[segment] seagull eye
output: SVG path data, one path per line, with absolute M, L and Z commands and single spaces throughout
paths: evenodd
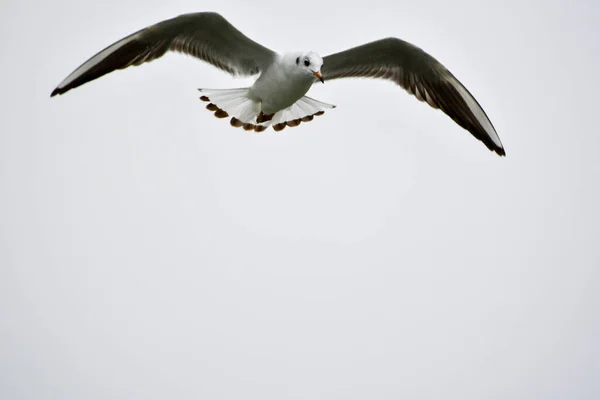
M 297 57 L 296 62 L 296 64 L 299 64 L 300 59 L 301 58 Z
M 310 64 L 310 63 L 309 59 L 305 59 L 304 62 L 304 64 L 307 68 Z

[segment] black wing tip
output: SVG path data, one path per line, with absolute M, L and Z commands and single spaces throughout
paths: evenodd
M 472 133 L 474 137 L 478 139 L 491 151 L 497 154 L 497 155 L 501 157 L 505 157 L 506 155 L 505 149 L 501 146 L 500 146 L 495 143 L 487 136 L 481 136 L 476 134 L 471 131 L 469 132 Z
M 74 84 L 72 83 L 62 87 L 58 87 L 53 90 L 50 95 L 50 97 L 54 97 L 58 95 L 63 95 L 67 92 L 82 85 L 83 83 Z
M 506 152 L 505 152 L 504 148 L 499 147 L 497 148 L 496 148 L 492 151 L 495 151 L 499 156 L 504 157 L 506 156 Z
M 506 157 L 506 152 L 502 144 L 499 145 L 492 140 L 484 131 L 482 135 L 476 131 L 470 131 L 475 138 L 479 139 L 488 149 L 496 154 L 501 157 Z
M 50 97 L 55 97 L 57 95 L 65 93 L 68 90 L 64 90 L 64 88 L 61 88 L 57 87 L 51 92 Z
M 493 152 L 497 154 L 497 155 L 501 157 L 505 157 L 506 155 L 506 153 L 504 149 L 499 147 L 494 147 L 496 148 L 489 149 Z
M 495 143 L 489 138 L 485 137 L 487 140 L 483 139 L 482 138 L 475 135 L 474 136 L 478 139 L 491 151 L 495 153 L 499 156 L 501 157 L 505 157 L 506 156 L 506 152 L 504 148 L 500 146 Z

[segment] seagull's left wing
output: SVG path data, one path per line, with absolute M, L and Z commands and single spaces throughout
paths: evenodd
M 132 65 L 136 66 L 159 58 L 169 51 L 178 51 L 198 58 L 234 75 L 254 75 L 267 69 L 277 56 L 273 51 L 248 38 L 219 14 L 212 12 L 201 12 L 182 15 L 157 23 L 134 33 L 109 46 L 88 60 L 62 81 L 50 96 L 61 94 L 118 69 L 123 69 Z
M 449 116 L 458 124 L 484 143 L 488 148 L 501 156 L 506 155 L 498 134 L 483 109 L 470 93 L 441 63 L 421 49 L 409 43 L 396 38 L 385 38 L 324 57 L 321 71 L 324 79 L 328 80 L 347 77 L 368 77 L 392 80 L 418 99 L 427 102 L 431 107 L 440 109 Z

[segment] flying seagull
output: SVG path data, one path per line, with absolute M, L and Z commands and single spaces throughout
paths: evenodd
M 80 66 L 58 85 L 50 95 L 63 94 L 70 90 L 118 69 L 139 65 L 161 57 L 168 51 L 178 51 L 198 58 L 235 76 L 259 76 L 251 87 L 234 89 L 200 89 L 202 100 L 208 102 L 206 108 L 219 118 L 231 117 L 230 122 L 232 126 L 259 132 L 271 126 L 277 131 L 309 121 L 335 106 L 305 96 L 314 83 L 341 78 L 366 77 L 391 80 L 421 101 L 441 110 L 497 154 L 504 157 L 505 151 L 498 135 L 483 109 L 466 88 L 436 59 L 421 49 L 405 41 L 395 38 L 381 39 L 321 58 L 314 51 L 279 54 L 248 38 L 217 12 L 202 12 L 181 15 L 155 24 L 138 31 L 105 48 Z

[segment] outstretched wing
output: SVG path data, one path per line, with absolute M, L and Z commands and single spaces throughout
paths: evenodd
M 185 14 L 150 26 L 134 33 L 109 46 L 88 60 L 73 72 L 52 92 L 51 96 L 61 94 L 118 69 L 123 69 L 132 65 L 137 65 L 154 60 L 162 56 L 168 51 L 178 51 L 194 56 L 234 75 L 253 75 L 265 70 L 274 60 L 275 52 L 255 42 L 244 35 L 219 14 L 210 12 L 201 13 Z
M 393 81 L 420 100 L 428 103 L 431 107 L 440 109 L 449 116 L 458 124 L 484 143 L 488 148 L 501 156 L 505 155 L 504 148 L 496 131 L 483 109 L 470 93 L 441 63 L 421 49 L 405 41 L 395 38 L 385 38 L 324 57 L 321 71 L 325 80 L 329 80 L 348 77 L 367 77 L 387 79 Z

